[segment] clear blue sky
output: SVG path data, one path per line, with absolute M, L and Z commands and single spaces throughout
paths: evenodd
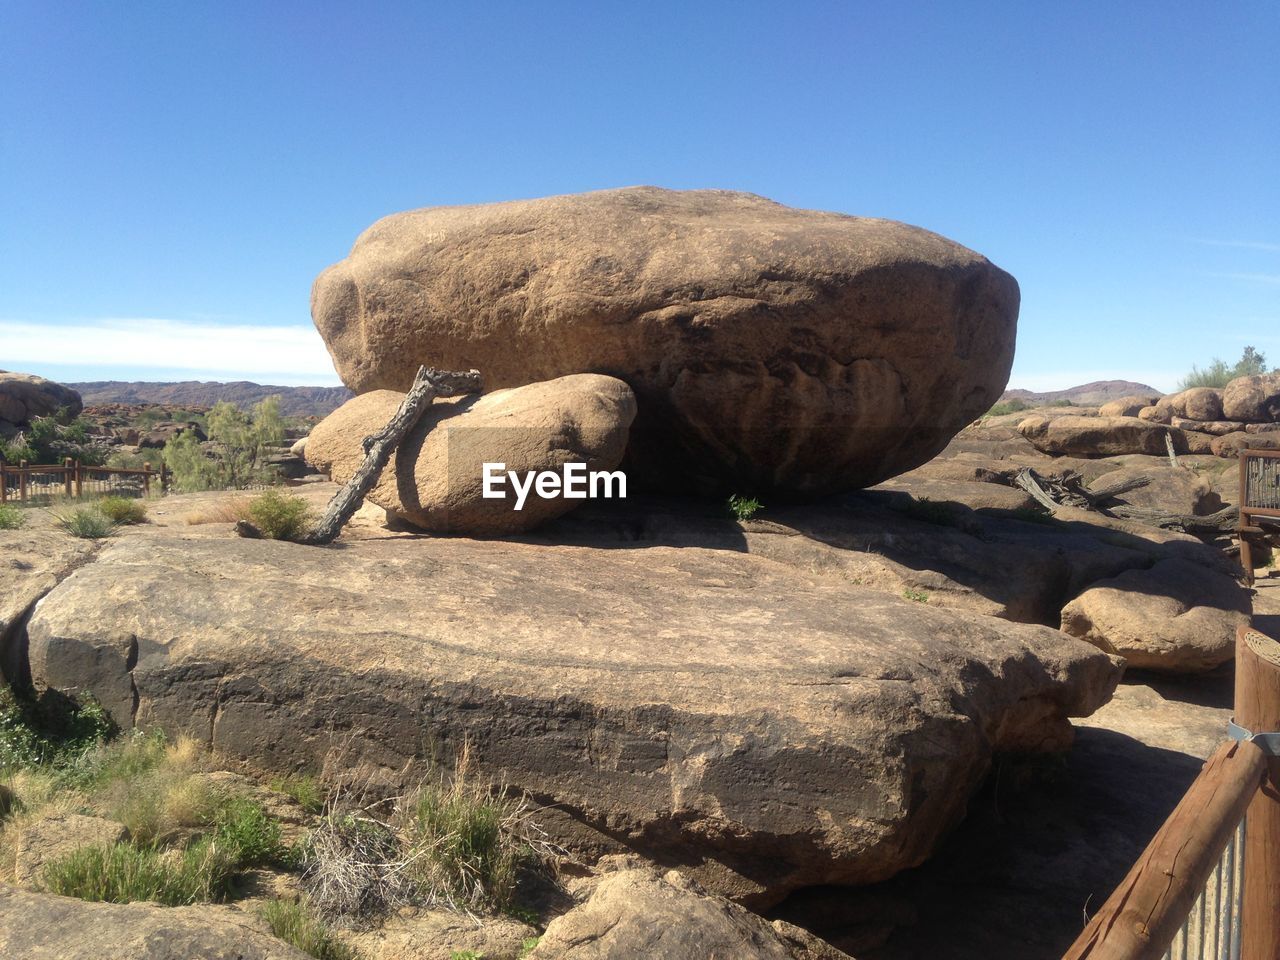
M 983 253 L 1020 279 L 1023 301 L 1013 386 L 1054 387 L 1101 377 L 1129 377 L 1167 388 L 1192 363 L 1217 354 L 1232 361 L 1251 342 L 1280 364 L 1280 4 L 1258 2 L 878 3 L 504 3 L 62 2 L 9 0 L 0 5 L 0 365 L 68 379 L 190 377 L 320 383 L 337 381 L 308 319 L 309 284 L 378 216 L 413 207 L 528 197 L 643 183 L 748 190 L 793 205 L 898 219 L 936 230 Z

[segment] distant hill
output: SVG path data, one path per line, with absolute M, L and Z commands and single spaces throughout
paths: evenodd
M 1001 402 L 1018 399 L 1032 406 L 1049 405 L 1067 400 L 1077 406 L 1099 406 L 1112 400 L 1131 395 L 1164 396 L 1163 392 L 1146 384 L 1121 380 L 1092 382 L 1062 390 L 1039 393 L 1021 389 L 1007 390 L 1000 398 Z
M 244 381 L 226 383 L 190 381 L 174 382 L 138 382 L 100 381 L 66 384 L 79 392 L 86 406 L 116 403 L 137 404 L 162 404 L 176 406 L 211 406 L 218 401 L 228 401 L 244 409 L 275 393 L 281 396 L 281 413 L 286 416 L 325 416 L 354 395 L 344 387 L 283 386 L 265 385 Z

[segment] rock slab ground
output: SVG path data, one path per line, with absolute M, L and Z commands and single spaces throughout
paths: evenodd
M 551 805 L 546 822 L 558 840 L 590 855 L 636 850 L 665 865 L 685 868 L 714 891 L 750 904 L 770 903 L 800 885 L 876 881 L 923 860 L 960 817 L 997 751 L 1058 749 L 1070 740 L 1069 716 L 1087 715 L 1108 699 L 1118 676 L 1118 661 L 1055 630 L 927 607 L 872 591 L 831 591 L 789 567 L 756 557 L 693 547 L 592 548 L 452 539 L 363 540 L 322 549 L 277 542 L 156 535 L 115 542 L 41 601 L 28 627 L 30 672 L 38 689 L 96 696 L 124 727 L 158 723 L 275 770 L 314 767 L 341 746 L 394 771 L 469 744 L 479 771 Z
M 870 485 L 929 460 L 959 429 L 993 405 L 1005 387 L 1012 360 L 1020 292 L 1014 279 L 978 254 L 931 232 L 891 221 L 790 208 L 757 196 L 720 190 L 681 191 L 636 187 L 526 201 L 423 209 L 385 217 L 360 235 L 348 257 L 319 275 L 312 292 L 312 316 L 346 385 L 356 392 L 407 389 L 419 364 L 482 371 L 487 388 L 509 387 L 586 371 L 620 377 L 635 390 L 639 408 L 627 465 L 637 478 L 673 492 L 782 492 L 816 495 Z

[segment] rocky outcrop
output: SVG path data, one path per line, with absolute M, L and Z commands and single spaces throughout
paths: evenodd
M 660 877 L 641 868 L 612 873 L 599 880 L 585 902 L 552 921 L 534 950 L 528 956 L 530 960 L 637 960 L 643 958 L 678 960 L 850 960 L 848 955 L 801 929 L 778 919 L 770 922 L 725 899 L 711 895 L 674 870 Z
M 1189 452 L 1184 432 L 1139 418 L 1129 417 L 1046 416 L 1036 413 L 1018 424 L 1018 431 L 1040 451 L 1056 456 L 1104 457 L 1132 454 L 1160 455 L 1166 451 L 1166 435 L 1172 436 L 1176 452 Z
M 91 902 L 22 890 L 0 883 L 0 955 L 9 960 L 229 960 L 308 960 L 307 955 L 270 935 L 251 915 L 218 906 L 166 907 L 148 903 L 115 904 Z
M 617 376 L 634 388 L 639 406 L 626 469 L 637 479 L 681 494 L 753 491 L 816 495 L 870 485 L 926 462 L 965 424 L 990 408 L 1005 386 L 1012 361 L 1019 294 L 1016 282 L 981 256 L 938 235 L 899 223 L 789 208 L 746 193 L 635 188 L 478 206 L 430 208 L 385 217 L 362 234 L 347 258 L 319 275 L 312 293 L 312 315 L 343 379 L 357 394 L 379 389 L 406 390 L 419 364 L 481 370 L 488 388 L 510 387 L 585 371 Z
M 1264 422 L 1280 422 L 1280 371 L 1238 378 L 1230 382 L 1222 392 L 1224 415 L 1226 419 L 1251 423 Z
M 32 374 L 14 373 L 0 370 L 0 423 L 16 427 L 27 424 L 36 417 L 50 416 L 65 410 L 70 417 L 78 416 L 82 409 L 81 398 L 77 392 L 60 384 Z
M 584 464 L 589 471 L 611 471 L 620 464 L 636 408 L 634 396 L 625 383 L 612 377 L 582 374 L 454 401 L 437 400 L 400 445 L 367 498 L 394 516 L 427 530 L 475 535 L 505 535 L 529 530 L 582 504 L 582 499 L 568 499 L 561 493 L 543 497 L 531 488 L 521 503 L 504 472 L 559 471 L 568 463 Z M 304 453 L 310 463 L 344 483 L 364 460 L 363 438 L 379 431 L 393 415 L 405 395 L 383 389 L 356 397 L 312 429 Z M 486 463 L 504 464 L 503 498 L 484 498 Z
M 1213 388 L 1197 386 L 1166 397 L 1157 402 L 1157 407 L 1168 410 L 1171 416 L 1197 421 L 1215 421 L 1223 419 L 1222 391 Z
M 1124 657 L 1130 666 L 1170 672 L 1197 672 L 1211 670 L 1233 658 L 1237 628 L 1250 622 L 1251 607 L 1248 592 L 1240 588 L 1234 577 L 1184 560 L 1163 560 L 1147 570 L 1132 570 L 1093 585 L 1063 609 L 1061 630 Z
M 1179 416 L 1173 416 L 1170 421 L 1173 427 L 1186 431 L 1193 431 L 1208 434 L 1212 436 L 1220 436 L 1230 433 L 1244 430 L 1246 424 L 1236 421 L 1198 421 Z
M 800 571 L 748 554 L 693 548 L 606 549 L 457 539 L 353 540 L 332 551 L 272 541 L 193 539 L 156 535 L 115 542 L 46 597 L 28 624 L 31 675 L 37 690 L 96 697 L 124 727 L 155 724 L 196 735 L 219 751 L 278 770 L 318 765 L 340 741 L 354 760 L 411 772 L 469 742 L 477 772 L 546 803 L 544 825 L 555 839 L 587 855 L 636 850 L 668 866 L 682 865 L 714 891 L 751 904 L 771 903 L 799 885 L 872 882 L 922 861 L 961 815 L 997 751 L 1058 749 L 1071 737 L 1067 716 L 1088 714 L 1109 696 L 1118 674 L 1114 660 L 1054 630 L 944 610 L 848 585 L 837 592 Z
M 1138 416 L 1142 410 L 1153 405 L 1158 401 L 1158 397 L 1149 395 L 1143 396 L 1130 395 L 1111 401 L 1100 406 L 1098 412 L 1099 416 L 1106 417 L 1129 417 Z

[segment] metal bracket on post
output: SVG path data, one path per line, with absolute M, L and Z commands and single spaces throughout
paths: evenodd
M 1273 758 L 1280 757 L 1280 732 L 1266 732 L 1254 733 L 1239 725 L 1232 718 L 1228 723 L 1227 733 L 1231 740 L 1253 742 L 1267 756 Z

